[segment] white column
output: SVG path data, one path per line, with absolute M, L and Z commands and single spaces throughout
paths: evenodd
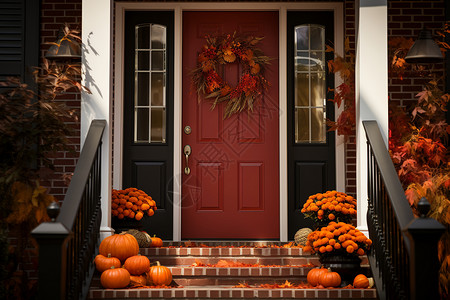
M 89 88 L 92 94 L 83 93 L 81 100 L 81 144 L 83 145 L 92 119 L 103 119 L 107 121 L 107 125 L 103 134 L 101 170 L 102 177 L 101 198 L 102 219 L 101 224 L 101 239 L 112 234 L 111 226 L 111 208 L 110 204 L 111 182 L 111 160 L 112 146 L 111 115 L 110 111 L 111 107 L 111 67 L 112 49 L 111 45 L 112 27 L 112 0 L 82 0 L 82 41 L 83 45 L 82 58 L 82 84 Z
M 388 69 L 387 28 L 387 0 L 359 0 L 359 6 L 356 7 L 358 16 L 357 27 L 358 31 L 357 36 L 356 81 L 356 133 L 357 155 L 357 195 L 358 207 L 357 222 L 358 228 L 367 235 L 367 199 L 368 195 L 367 190 L 367 149 L 365 132 L 361 121 L 368 120 L 377 120 L 387 147 L 388 137 Z

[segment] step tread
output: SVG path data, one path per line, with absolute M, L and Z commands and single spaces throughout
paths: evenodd
M 193 286 L 174 288 L 151 288 L 129 289 L 113 290 L 95 289 L 91 289 L 89 293 L 89 299 L 122 299 L 145 298 L 186 299 L 193 298 L 197 299 L 208 298 L 218 299 L 237 298 L 277 298 L 288 299 L 292 298 L 337 299 L 350 299 L 357 298 L 376 299 L 376 289 L 348 289 L 344 288 L 334 289 L 313 289 L 303 288 L 291 289 L 285 288 L 281 289 L 251 288 L 234 288 L 231 286 L 223 285 L 221 286 Z
M 303 249 L 299 248 L 290 248 L 244 247 L 159 247 L 157 248 L 141 248 L 140 250 L 142 255 L 151 256 L 300 256 L 315 256 L 308 253 L 303 253 Z
M 190 267 L 172 266 L 168 266 L 172 273 L 173 277 L 180 276 L 232 276 L 237 277 L 244 276 L 306 276 L 307 272 L 313 267 L 288 266 L 268 267 Z

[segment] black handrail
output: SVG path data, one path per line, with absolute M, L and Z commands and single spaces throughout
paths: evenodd
M 429 204 L 424 197 L 420 202 L 421 218 L 414 217 L 376 121 L 362 121 L 367 137 L 368 165 L 368 208 L 367 217 L 369 233 L 373 243 L 372 250 L 368 256 L 372 272 L 374 276 L 379 299 L 439 299 L 438 280 L 439 263 L 437 247 L 439 239 L 444 231 L 444 226 L 435 220 L 425 217 L 429 209 Z
M 101 140 L 106 124 L 106 120 L 94 120 L 91 124 L 70 184 L 58 216 L 50 222 L 42 223 L 32 231 L 32 235 L 37 241 L 39 245 L 39 299 L 85 299 L 87 295 L 94 270 L 93 260 L 98 247 L 101 216 Z M 51 209 L 48 214 L 52 217 Z

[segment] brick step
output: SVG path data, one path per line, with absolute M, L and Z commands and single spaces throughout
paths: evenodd
M 311 267 L 306 264 L 320 265 L 318 256 L 305 253 L 299 248 L 279 248 L 284 243 L 274 242 L 260 242 L 256 245 L 252 242 L 204 242 L 200 243 L 172 242 L 164 242 L 165 247 L 155 248 L 141 248 L 139 253 L 148 257 L 152 262 L 157 261 L 166 266 L 171 270 L 173 277 L 172 288 L 166 289 L 144 288 L 109 290 L 101 288 L 98 271 L 94 276 L 89 294 L 90 299 L 138 299 L 142 298 L 171 299 L 245 299 L 249 298 L 268 299 L 277 298 L 281 299 L 298 298 L 321 299 L 346 299 L 361 298 L 376 299 L 376 293 L 374 289 L 361 290 L 355 289 L 274 289 L 255 288 L 261 284 L 282 284 L 287 280 L 294 284 L 300 284 L 306 282 L 306 276 Z M 213 267 L 221 260 L 231 261 L 247 264 L 258 264 L 262 267 Z M 365 256 L 361 263 L 363 270 L 368 272 L 368 262 Z M 250 284 L 251 288 L 233 288 L 240 283 Z M 193 266 L 197 263 L 204 264 L 200 266 Z
M 295 266 L 301 265 L 312 264 L 319 266 L 320 264 L 318 256 L 303 252 L 301 248 L 223 248 L 203 247 L 181 248 L 171 248 L 163 247 L 161 248 L 141 248 L 140 253 L 148 257 L 152 262 L 158 260 L 162 265 L 169 266 L 190 266 L 198 262 L 205 264 L 217 264 L 220 260 L 237 261 L 247 264 L 276 265 L 291 265 Z M 362 259 L 362 265 L 368 265 L 368 261 L 366 255 Z
M 95 289 L 91 288 L 89 292 L 88 299 L 142 299 L 146 298 L 159 299 L 248 299 L 252 298 L 263 299 L 290 299 L 297 298 L 320 299 L 353 299 L 357 298 L 372 299 L 377 299 L 376 293 L 375 289 L 280 289 L 248 288 L 234 288 L 231 286 L 218 286 L 212 285 L 210 286 L 194 286 L 178 288 L 162 289 L 149 289 L 145 288 L 139 289 L 129 289 L 113 290 Z

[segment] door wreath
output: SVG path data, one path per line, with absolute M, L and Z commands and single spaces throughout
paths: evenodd
M 206 36 L 206 43 L 202 48 L 197 60 L 197 66 L 192 72 L 193 83 L 196 88 L 198 94 L 203 96 L 207 99 L 213 100 L 212 108 L 213 110 L 218 103 L 227 102 L 224 114 L 224 118 L 230 117 L 232 114 L 241 112 L 245 109 L 252 112 L 255 102 L 269 86 L 269 82 L 265 79 L 264 74 L 265 69 L 269 62 L 269 57 L 265 56 L 261 50 L 255 47 L 264 37 L 241 37 L 229 34 L 218 36 Z M 231 87 L 219 74 L 219 66 L 239 62 L 242 72 L 236 87 Z

